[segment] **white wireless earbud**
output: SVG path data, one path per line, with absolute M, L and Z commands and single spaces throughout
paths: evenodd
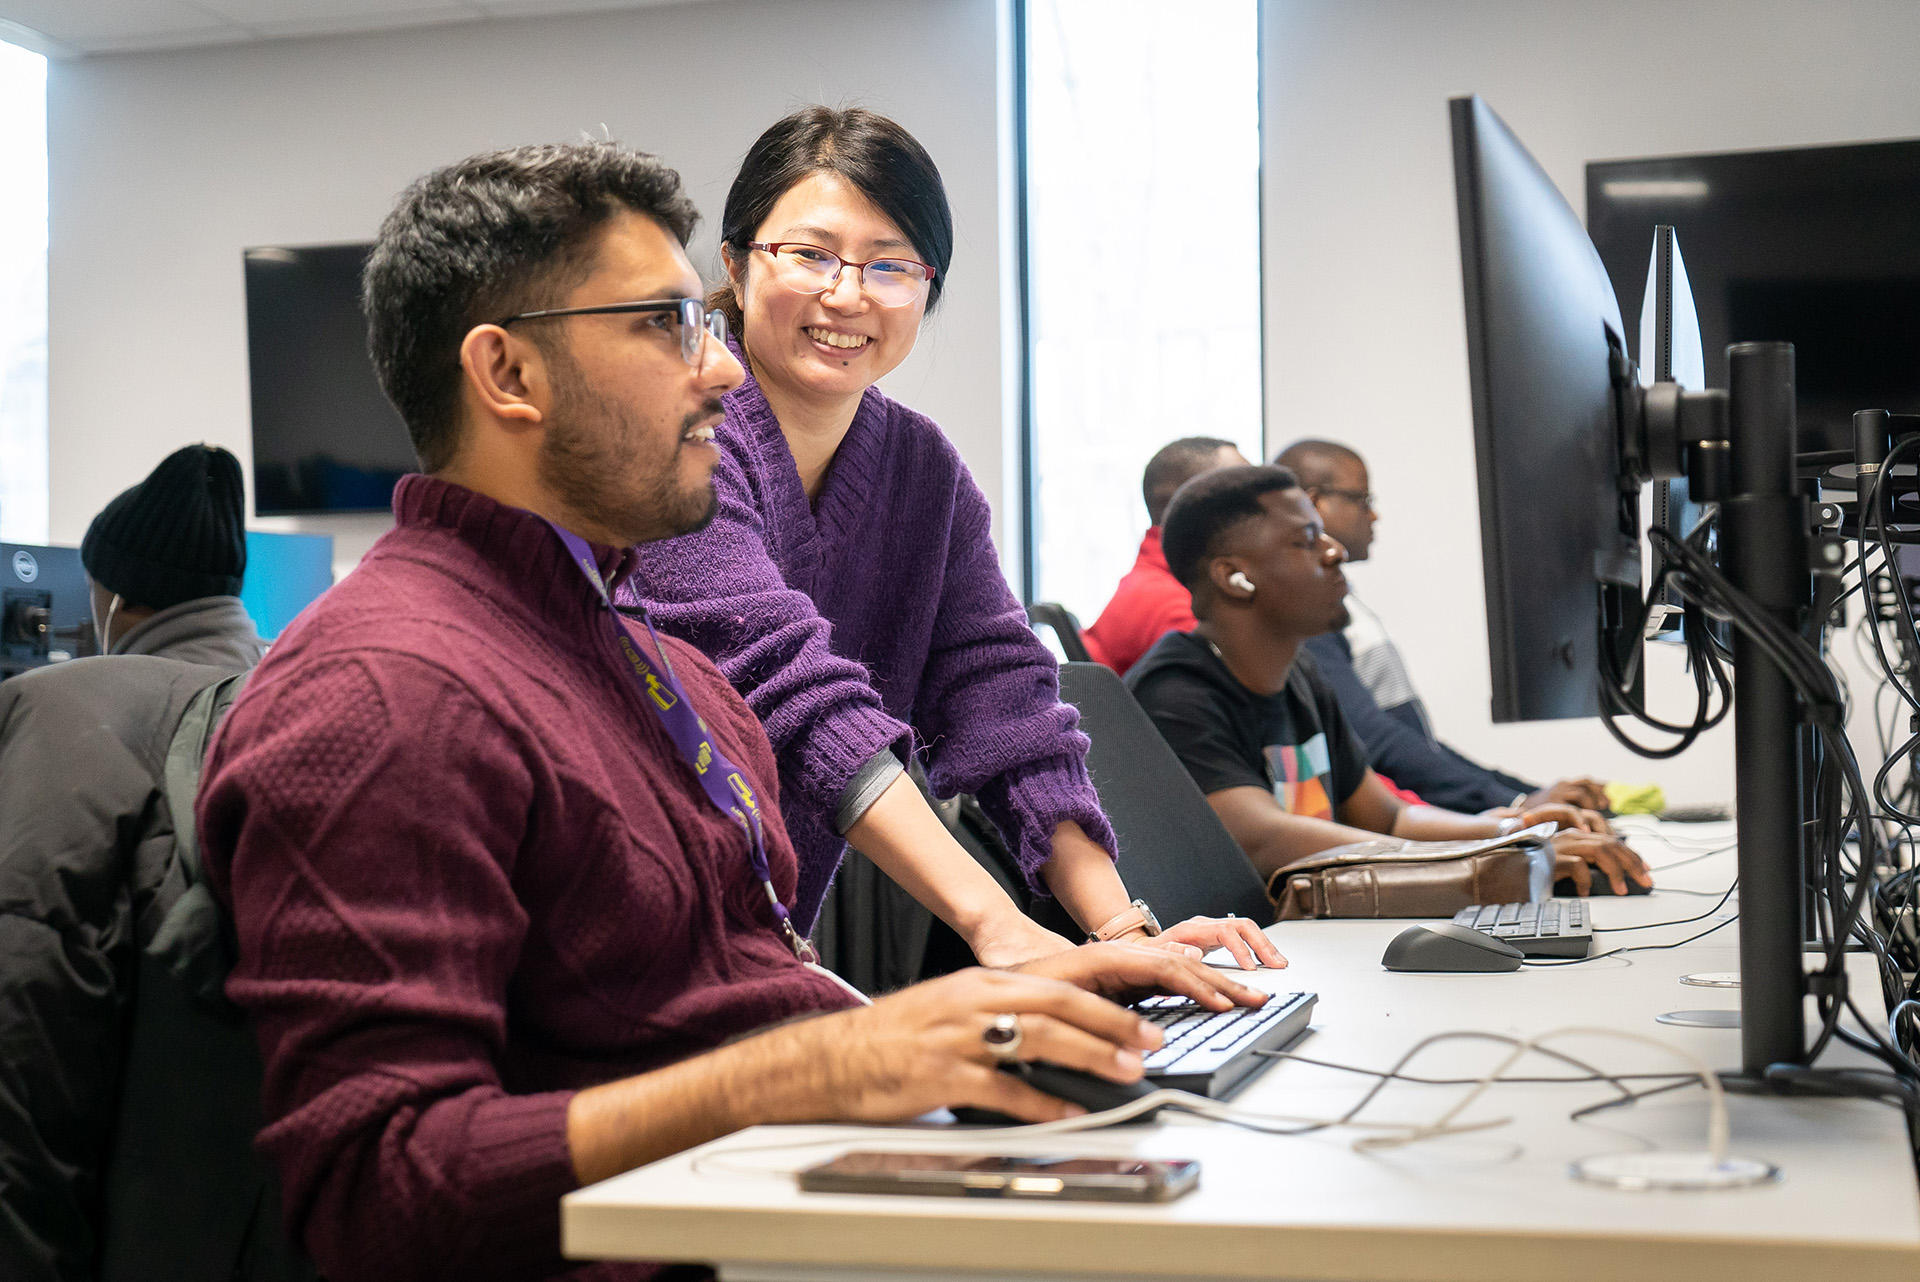
M 1256 591 L 1255 585 L 1242 571 L 1236 571 L 1228 576 L 1228 584 L 1251 595 Z

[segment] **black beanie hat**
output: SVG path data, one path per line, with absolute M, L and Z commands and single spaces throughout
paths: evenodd
M 217 447 L 191 444 L 166 457 L 145 480 L 114 498 L 90 525 L 81 545 L 81 560 L 89 577 L 130 605 L 160 610 L 195 598 L 239 594 L 245 567 L 244 490 L 240 465 L 232 453 Z

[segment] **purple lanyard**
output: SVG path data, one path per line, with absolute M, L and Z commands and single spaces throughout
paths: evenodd
M 720 751 L 672 670 L 663 646 L 646 615 L 641 616 L 661 662 L 650 663 L 617 613 L 587 542 L 552 521 L 548 522 L 594 587 L 615 624 L 616 640 L 644 703 L 653 709 L 684 762 L 689 766 L 711 803 L 738 824 L 748 838 L 750 862 L 765 891 L 786 942 L 801 962 L 816 963 L 819 957 L 809 942 L 799 935 L 773 885 L 765 847 L 762 818 L 754 791 L 743 775 Z

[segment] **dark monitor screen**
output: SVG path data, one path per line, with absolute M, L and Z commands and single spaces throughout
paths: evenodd
M 1637 489 L 1624 496 L 1618 484 L 1620 445 L 1614 378 L 1627 367 L 1624 329 L 1613 289 L 1584 228 L 1556 187 L 1494 112 L 1476 96 L 1450 102 L 1476 449 L 1492 683 L 1492 719 L 1503 722 L 1597 716 L 1602 632 L 1622 669 L 1637 637 L 1640 571 Z M 1647 237 L 1638 234 L 1637 270 L 1644 270 Z
M 1920 413 L 1920 212 L 1920 140 L 1594 162 L 1587 165 L 1587 225 L 1627 315 L 1638 310 L 1644 289 L 1646 240 L 1654 224 L 1671 224 L 1687 248 L 1687 267 L 1698 312 L 1709 387 L 1726 387 L 1726 347 L 1741 341 L 1782 340 L 1794 343 L 1801 449 L 1849 448 L 1852 412 L 1864 407 Z
M 256 512 L 261 515 L 387 510 L 397 478 L 418 468 L 404 423 L 381 391 L 367 349 L 367 327 L 359 303 L 359 278 L 369 245 L 249 248 L 244 254 L 252 417 L 252 444 Z

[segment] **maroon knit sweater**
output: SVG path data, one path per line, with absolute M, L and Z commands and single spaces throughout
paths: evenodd
M 710 805 L 620 663 L 604 606 L 541 520 L 448 483 L 412 475 L 394 493 L 397 528 L 280 637 L 233 708 L 209 756 L 198 811 L 210 883 L 235 916 L 240 957 L 227 991 L 252 1017 L 265 1058 L 263 1147 L 280 1171 L 290 1225 L 326 1274 L 335 1279 L 634 1277 L 647 1269 L 605 1265 L 568 1274 L 558 1252 L 558 1199 L 575 1185 L 563 1125 L 573 1090 L 673 1062 L 790 1015 L 850 1005 L 843 991 L 797 964 L 780 939 L 739 830 Z M 770 800 L 778 778 L 766 736 L 726 680 L 691 647 L 667 639 L 670 660 L 721 749 Z M 779 815 L 769 806 L 766 835 L 776 888 L 791 902 L 797 865 Z M 595 549 L 616 579 L 631 571 L 632 553 Z

